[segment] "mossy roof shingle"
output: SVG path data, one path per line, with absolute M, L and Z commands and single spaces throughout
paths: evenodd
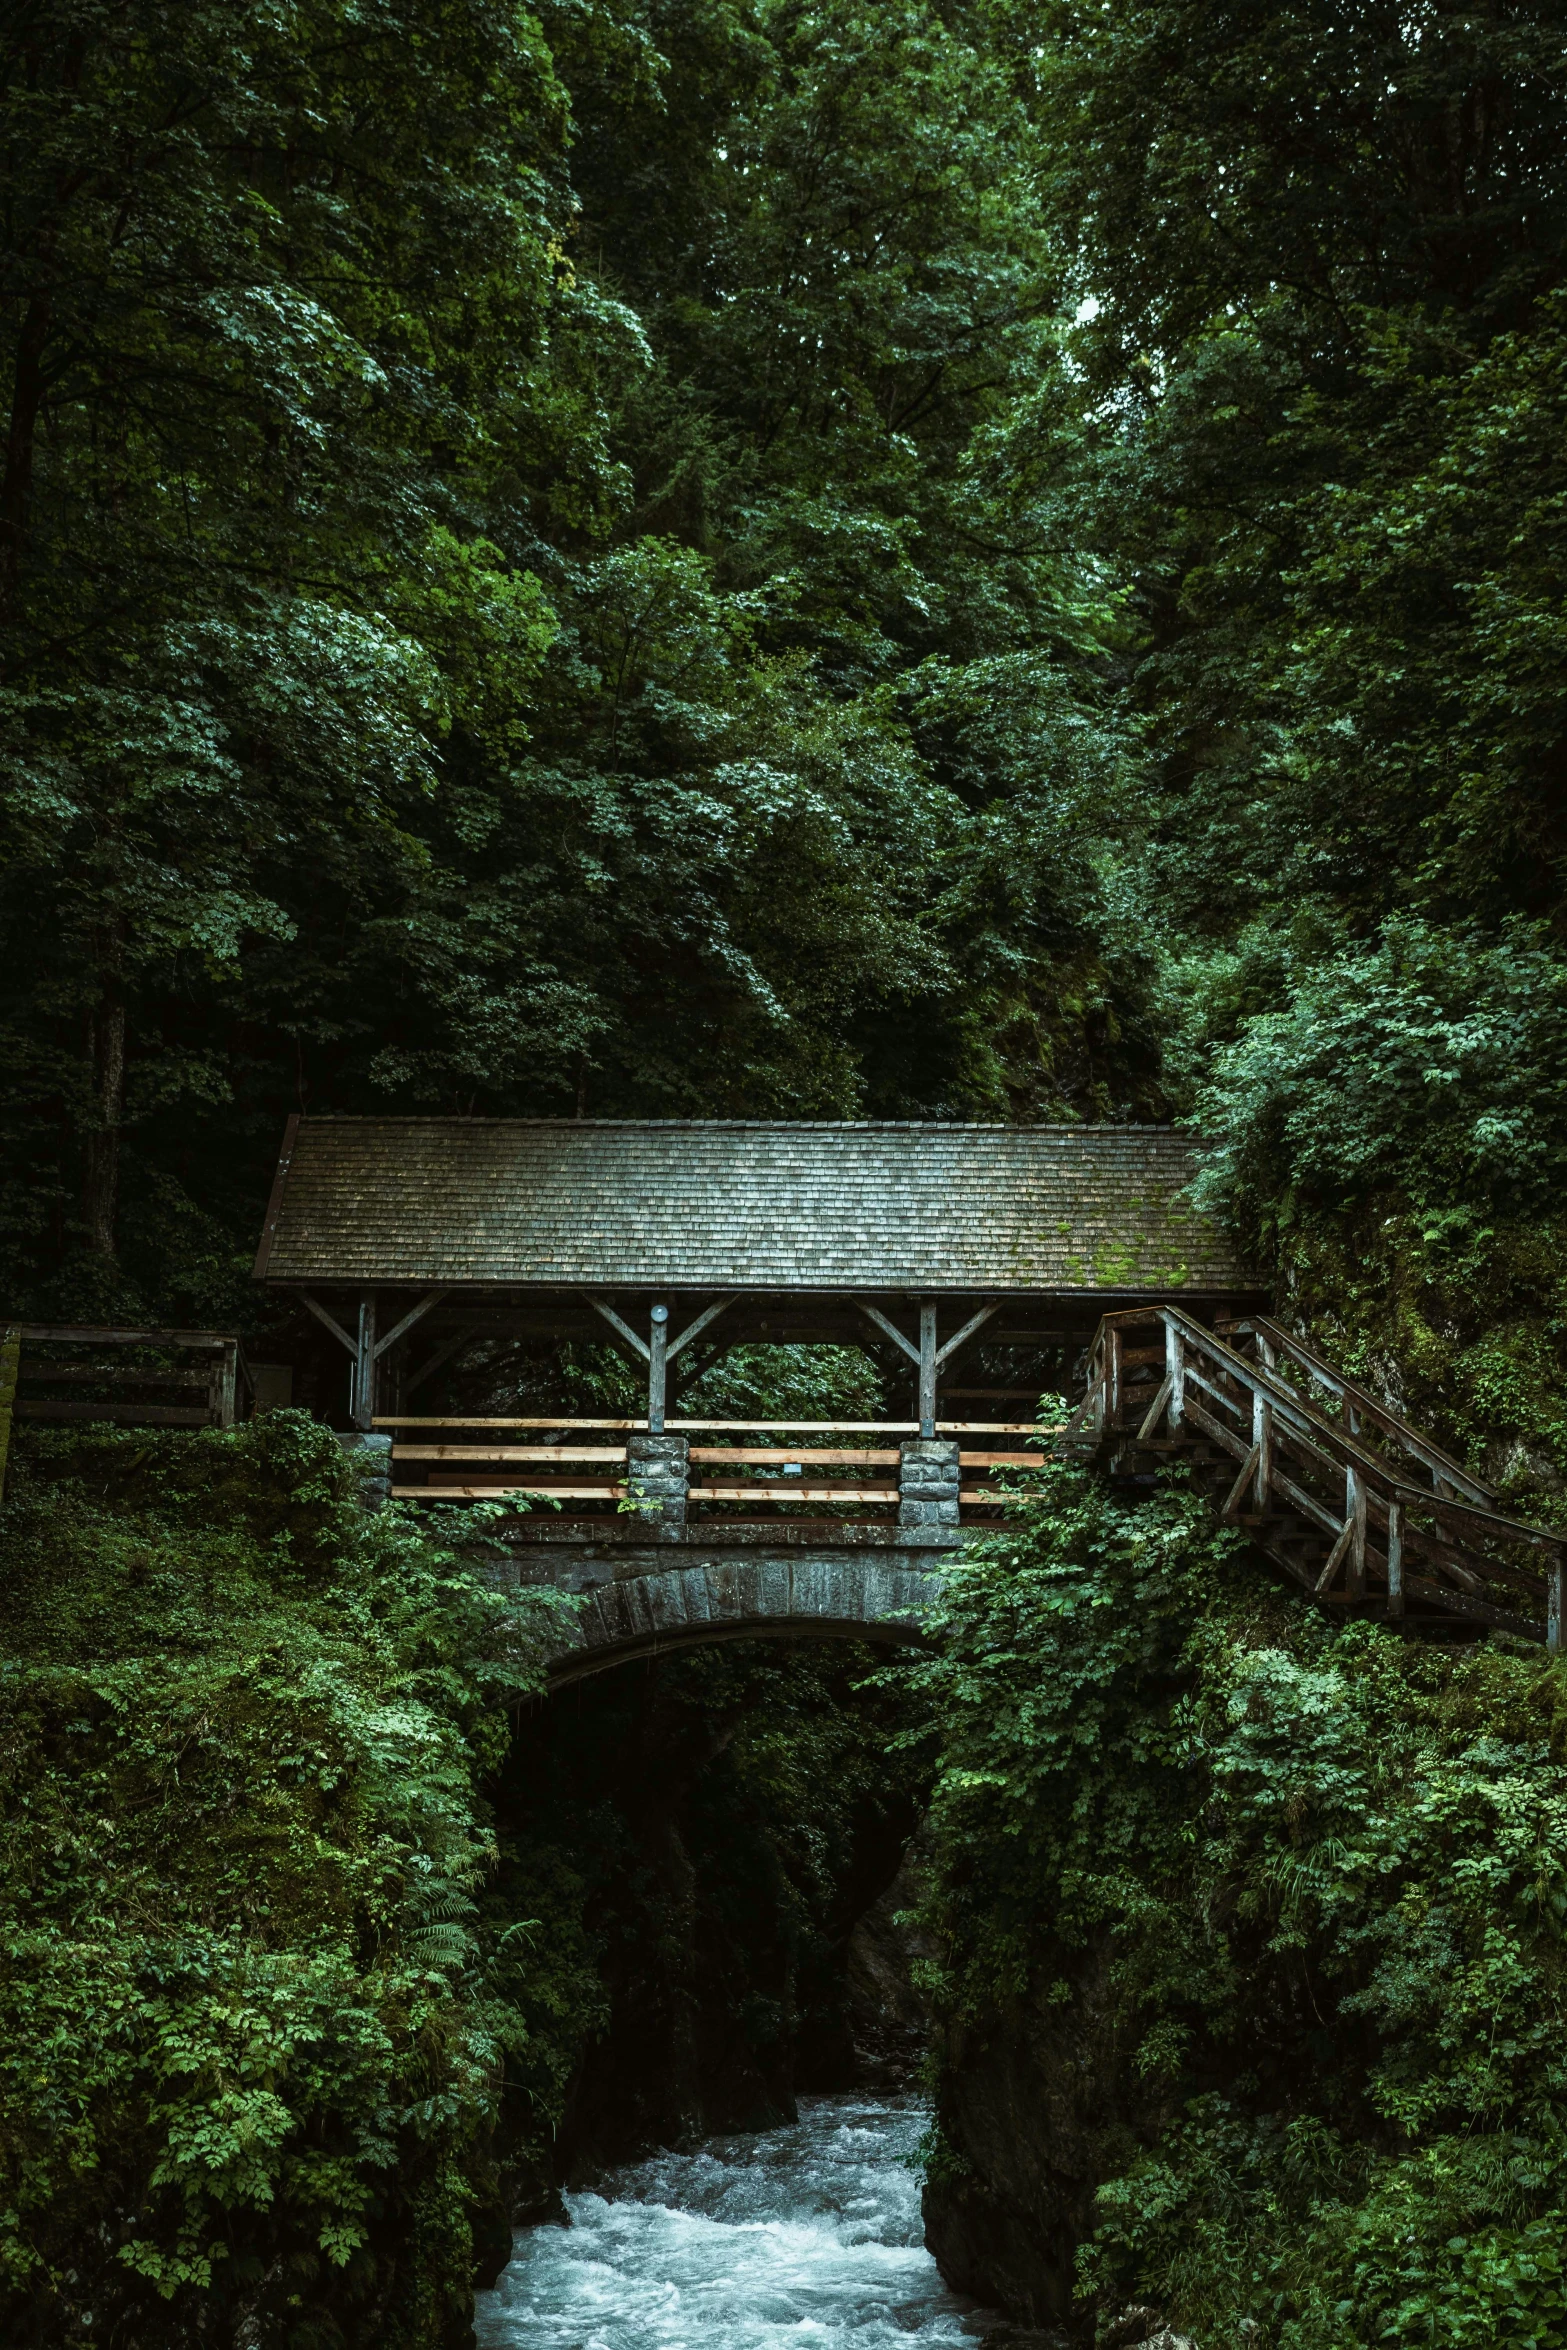
M 297 1121 L 285 1150 L 255 1271 L 268 1282 L 491 1284 L 539 1288 L 620 1287 L 747 1291 L 1220 1293 L 1257 1286 L 1226 1234 L 1184 1196 L 1195 1167 L 1188 1137 L 1148 1126 L 1012 1127 L 934 1123 L 504 1120 L 315 1117 Z

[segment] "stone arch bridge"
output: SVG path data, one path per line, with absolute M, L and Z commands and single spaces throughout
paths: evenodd
M 686 1544 L 679 1555 L 619 1546 L 611 1560 L 562 1562 L 559 1545 L 502 1568 L 503 1576 L 580 1593 L 583 1604 L 551 1664 L 550 1686 L 557 1689 L 614 1667 L 728 1639 L 851 1639 L 910 1646 L 921 1640 L 920 1613 L 938 1593 L 940 1572 L 930 1552 L 861 1547 L 744 1549 Z

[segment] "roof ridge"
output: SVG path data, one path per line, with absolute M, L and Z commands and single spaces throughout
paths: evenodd
M 488 1117 L 410 1113 L 331 1112 L 302 1113 L 301 1124 L 319 1126 L 324 1124 L 441 1127 L 464 1131 L 490 1127 L 555 1127 L 567 1129 L 875 1132 L 933 1132 L 1088 1135 L 1153 1134 L 1197 1140 L 1196 1129 L 1150 1121 L 1043 1121 L 1025 1124 L 997 1121 L 868 1119 L 864 1120 L 672 1118 L 578 1118 L 574 1116 Z

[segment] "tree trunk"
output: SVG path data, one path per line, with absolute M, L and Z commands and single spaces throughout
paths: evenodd
M 49 332 L 50 308 L 48 300 L 39 295 L 30 302 L 23 318 L 16 359 L 13 393 L 0 486 L 0 621 L 9 626 L 16 618 L 33 472 L 35 432 L 43 395 L 43 358 Z
M 107 996 L 88 1021 L 88 1055 L 91 1077 L 93 1122 L 85 1136 L 83 1214 L 88 1251 L 111 1261 L 117 1257 L 117 1220 L 120 1134 L 124 1107 L 126 1022 L 124 1002 Z

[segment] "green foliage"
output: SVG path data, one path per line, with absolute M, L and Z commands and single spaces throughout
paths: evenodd
M 503 2061 L 527 2062 L 531 2015 L 559 1996 L 550 1959 L 485 1943 L 475 1905 L 495 1853 L 478 1783 L 507 1748 L 509 1705 L 538 1683 L 554 1602 L 497 1596 L 459 1551 L 352 1501 L 336 1440 L 298 1414 L 275 1413 L 232 1435 L 162 1436 L 104 1430 L 32 1435 L 17 1450 L 5 1516 L 4 1887 L 0 1948 L 3 2287 L 7 2339 L 59 2340 L 65 2330 L 172 2343 L 207 2341 L 216 2323 L 259 2340 L 435 2344 L 463 2320 L 471 2278 L 470 2208 Z
M 1053 279 L 1022 101 L 986 8 L 754 5 L 521 10 L 454 0 L 130 8 L 30 6 L 0 40 L 0 136 L 8 158 L 0 351 L 10 450 L 0 501 L 0 835 L 9 1281 L 49 1308 L 227 1321 L 251 1310 L 243 1279 L 272 1139 L 289 1107 L 629 1113 L 1117 1112 L 1158 1098 L 1144 963 L 1114 933 L 1092 812 L 1114 786 L 1118 731 L 1091 701 L 1098 584 L 1075 563 L 1030 547 L 969 455 L 1034 366 Z
M 1567 2338 L 1555 2235 L 1563 2173 L 1567 1726 L 1558 1669 L 1536 1651 L 1428 1647 L 1367 1625 L 1330 1630 L 1304 1604 L 1269 1589 L 1192 1500 L 1171 1488 L 1140 1504 L 1058 1469 L 1007 1530 L 953 1568 L 917 1682 L 937 1709 L 941 1747 L 934 1803 L 943 1871 L 931 1912 L 944 1944 L 943 2001 L 977 2017 L 1010 1999 L 1077 2011 L 1118 2085 L 1102 2082 L 1098 2223 L 1082 2257 L 1084 2289 L 1154 2301 L 1208 2340 L 1327 2350 L 1362 2342 L 1556 2344 Z
M 1492 943 L 1408 917 L 1390 920 L 1375 947 L 1308 962 L 1290 978 L 1286 1005 L 1248 1020 L 1236 1042 L 1219 1052 L 1198 1109 L 1212 1144 L 1198 1195 L 1234 1217 L 1286 1216 L 1304 1202 L 1330 1208 L 1382 1190 L 1401 1192 L 1417 1210 L 1529 1211 L 1552 1200 L 1567 1169 L 1567 971 L 1545 936 L 1514 925 Z
M 1042 346 L 1038 379 L 999 409 L 969 457 L 995 508 L 1017 515 L 1032 544 L 1098 567 L 1103 704 L 1121 746 L 1117 833 L 1105 838 L 1104 885 L 1157 955 L 1156 999 L 1168 1093 L 1209 1147 L 1204 1191 L 1279 1272 L 1279 1304 L 1358 1357 L 1394 1399 L 1444 1426 L 1540 1509 L 1559 1509 L 1567 1368 L 1556 1266 L 1538 1219 L 1553 1219 L 1567 1156 L 1560 1085 L 1567 732 L 1560 654 L 1567 502 L 1567 196 L 1559 166 L 1567 87 L 1557 13 L 1537 1 L 1465 11 L 1291 0 L 1259 5 L 1055 0 L 1043 11 L 1008 11 L 1069 322 Z M 1474 1366 L 1508 1358 L 1520 1375 L 1479 1388 Z

